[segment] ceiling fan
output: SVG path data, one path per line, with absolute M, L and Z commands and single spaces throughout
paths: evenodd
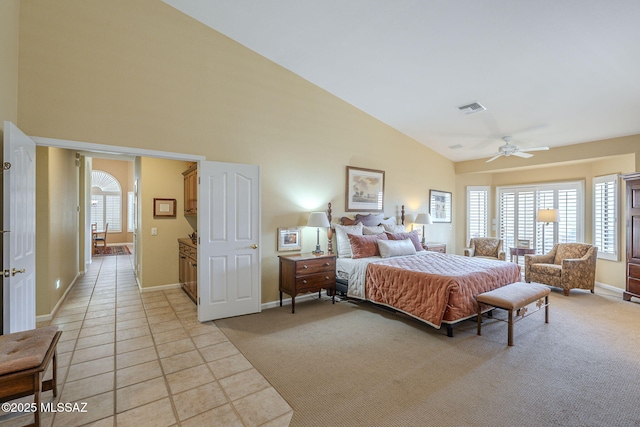
M 502 156 L 516 156 L 524 158 L 529 158 L 534 155 L 527 152 L 532 151 L 538 151 L 549 150 L 549 147 L 545 146 L 522 149 L 511 143 L 512 137 L 510 136 L 505 136 L 501 138 L 505 143 L 505 145 L 500 146 L 497 153 L 491 158 L 486 161 L 487 162 L 493 161 Z

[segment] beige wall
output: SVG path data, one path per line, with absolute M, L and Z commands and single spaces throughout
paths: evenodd
M 592 226 L 593 212 L 593 178 L 598 176 L 616 173 L 628 173 L 636 170 L 635 153 L 599 158 L 574 163 L 512 171 L 462 174 L 457 175 L 456 190 L 458 203 L 465 207 L 466 187 L 473 185 L 487 185 L 492 187 L 490 203 L 490 219 L 497 218 L 496 207 L 496 188 L 500 186 L 531 184 L 565 181 L 583 181 L 585 185 L 584 241 L 589 243 L 593 242 L 593 230 Z M 624 196 L 624 182 L 620 182 L 621 216 L 619 235 L 619 245 L 620 261 L 597 259 L 596 281 L 612 286 L 624 289 L 626 273 L 625 257 Z M 462 248 L 467 244 L 466 237 L 466 211 L 458 216 L 457 227 L 460 231 L 456 236 L 458 253 L 462 254 Z M 496 235 L 495 230 L 491 230 L 491 235 Z
M 36 315 L 49 315 L 78 273 L 79 245 L 78 237 L 79 221 L 77 209 L 79 193 L 79 174 L 74 151 L 38 146 L 36 152 L 37 173 L 36 206 L 36 264 Z M 56 282 L 59 278 L 61 287 L 56 288 Z
M 92 170 L 100 170 L 109 173 L 117 179 L 121 187 L 122 197 L 122 219 L 121 232 L 115 232 L 109 231 L 108 234 L 107 244 L 124 243 L 133 243 L 133 233 L 127 231 L 128 205 L 128 192 L 133 191 L 133 161 L 127 161 L 97 158 L 92 158 Z
M 201 155 L 210 160 L 257 164 L 262 167 L 262 224 L 263 302 L 278 299 L 276 237 L 277 227 L 302 225 L 308 212 L 325 208 L 327 202 L 333 202 L 335 218 L 344 212 L 345 167 L 349 165 L 384 170 L 386 174 L 385 214 L 394 216 L 405 203 L 409 212 L 426 211 L 429 188 L 453 192 L 454 178 L 453 163 L 328 93 L 158 1 L 143 0 L 132 3 L 67 0 L 53 2 L 34 0 L 20 4 L 20 61 L 19 126 L 30 135 Z M 453 243 L 452 226 L 439 224 L 430 229 L 429 239 Z M 155 269 L 169 268 L 147 253 L 150 236 L 145 229 L 142 242 L 143 261 L 155 259 Z M 304 250 L 312 250 L 314 239 L 311 230 L 304 230 Z M 144 286 L 156 282 L 145 279 L 148 268 L 145 263 Z M 178 265 L 168 253 L 172 269 Z
M 19 37 L 19 0 L 3 0 L 0 4 L 0 59 L 0 101 L 0 130 L 4 129 L 4 121 L 11 121 L 17 124 L 18 116 L 18 61 L 19 45 L 18 41 Z M 0 135 L 0 142 L 2 139 L 2 135 Z
M 140 261 L 141 268 L 138 274 L 138 278 L 143 288 L 166 285 L 174 285 L 178 283 L 178 238 L 184 238 L 194 230 L 184 216 L 183 177 L 182 172 L 187 169 L 186 162 L 142 157 L 140 161 L 140 185 L 139 194 L 141 219 L 138 242 L 143 248 Z M 177 213 L 175 218 L 154 218 L 153 198 L 163 198 L 176 199 Z M 153 236 L 151 231 L 152 227 L 157 229 L 157 235 Z

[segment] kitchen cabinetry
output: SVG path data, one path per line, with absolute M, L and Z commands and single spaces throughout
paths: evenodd
M 185 216 L 197 215 L 198 182 L 197 165 L 196 163 L 183 172 L 184 180 L 184 212 Z
M 197 247 L 190 239 L 182 238 L 178 239 L 179 245 L 179 281 L 186 294 L 197 304 L 198 299 L 197 264 Z

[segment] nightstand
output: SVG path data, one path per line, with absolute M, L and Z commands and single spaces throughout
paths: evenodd
M 280 306 L 282 306 L 282 297 L 283 291 L 291 296 L 292 304 L 292 313 L 295 313 L 295 298 L 298 293 L 317 292 L 320 294 L 321 289 L 326 289 L 331 291 L 332 297 L 332 302 L 335 303 L 336 270 L 336 255 L 331 254 L 316 256 L 310 253 L 305 254 L 285 255 L 279 256 L 279 278 Z
M 427 242 L 423 247 L 428 251 L 438 252 L 442 253 L 446 253 L 446 243 Z

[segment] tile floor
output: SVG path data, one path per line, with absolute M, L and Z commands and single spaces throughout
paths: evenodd
M 54 319 L 37 326 L 56 325 L 63 331 L 58 347 L 58 398 L 54 399 L 51 391 L 43 393 L 43 402 L 86 403 L 86 412 L 43 412 L 42 425 L 71 427 L 84 425 L 101 426 L 288 426 L 293 413 L 291 407 L 212 322 L 198 323 L 195 306 L 181 289 L 139 293 L 132 268 L 130 255 L 95 257 L 87 272 L 73 287 Z M 0 426 L 22 426 L 33 422 L 33 415 L 9 414 L 0 411 Z M 32 396 L 18 402 L 32 402 Z

